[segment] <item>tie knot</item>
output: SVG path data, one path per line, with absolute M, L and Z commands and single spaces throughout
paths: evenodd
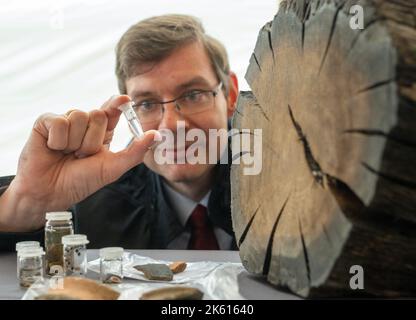
M 198 204 L 193 211 L 190 217 L 189 218 L 188 222 L 192 229 L 201 228 L 205 227 L 207 224 L 207 209 L 204 205 Z

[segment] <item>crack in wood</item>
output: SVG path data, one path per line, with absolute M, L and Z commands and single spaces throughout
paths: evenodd
M 352 220 L 363 217 L 361 215 L 365 208 L 366 208 L 364 203 L 359 197 L 346 183 L 339 179 L 328 174 L 325 174 L 327 184 L 331 193 L 341 210 L 345 215 L 348 218 Z
M 299 233 L 300 231 L 301 240 L 303 251 L 306 268 L 307 274 L 307 276 L 309 287 L 311 283 L 311 275 L 309 258 L 305 241 L 303 233 L 301 224 L 301 220 L 298 215 Z
M 416 142 L 412 142 L 412 141 L 401 138 L 395 137 L 394 135 L 385 133 L 381 130 L 369 129 L 347 129 L 349 130 L 344 130 L 343 133 L 361 134 L 365 135 L 374 136 L 380 136 L 393 141 L 407 147 L 416 148 Z
M 270 122 L 270 120 L 266 113 L 262 107 L 259 103 L 254 103 L 254 106 L 258 107 L 261 112 L 266 119 L 266 120 Z
M 251 226 L 258 211 L 261 206 L 262 205 L 259 205 L 252 215 L 252 216 L 249 221 L 244 230 L 238 242 L 238 247 L 240 247 L 244 241 Z
M 368 86 L 364 88 L 359 90 L 357 93 L 357 94 L 361 94 L 361 93 L 369 91 L 375 89 L 379 88 L 379 87 L 387 85 L 395 81 L 395 79 L 393 78 L 391 79 L 390 79 L 379 81 Z
M 330 46 L 332 42 L 332 39 L 334 34 L 339 13 L 344 5 L 344 3 L 343 3 L 337 7 L 332 23 L 329 36 L 327 43 L 327 45 L 323 56 L 319 70 L 318 75 L 321 73 L 323 67 L 327 56 L 329 51 Z
M 323 186 L 323 182 L 324 174 L 319 164 L 315 159 L 312 153 L 309 143 L 306 138 L 305 134 L 303 133 L 302 129 L 299 124 L 295 119 L 291 108 L 289 104 L 288 106 L 289 112 L 290 117 L 298 136 L 300 141 L 302 142 L 304 149 L 305 158 L 312 175 L 316 182 L 322 186 Z
M 301 43 L 302 53 L 304 48 L 305 32 L 305 22 L 302 22 L 301 38 Z
M 323 187 L 323 182 L 325 180 L 330 189 L 331 192 L 341 209 L 347 217 L 353 218 L 365 208 L 365 206 L 363 202 L 347 184 L 339 179 L 332 176 L 322 171 L 320 166 L 313 156 L 310 146 L 299 124 L 295 119 L 290 105 L 288 105 L 290 117 L 300 140 L 302 141 L 304 148 L 305 158 L 315 180 L 317 182 Z
M 311 10 L 311 1 L 308 1 L 306 5 L 306 7 L 303 19 L 304 22 L 308 20 L 310 18 Z
M 239 95 L 247 99 L 248 100 L 256 100 L 256 99 L 252 91 L 248 90 L 246 91 L 241 91 L 240 90 Z
M 239 111 L 237 107 L 235 110 L 236 113 L 242 117 L 244 117 L 244 115 L 240 110 Z
M 397 185 L 411 189 L 416 189 L 416 182 L 412 181 L 410 181 L 387 174 L 376 170 L 366 163 L 362 161 L 362 164 L 366 169 L 374 174 L 375 174 L 388 181 Z
M 265 259 L 263 265 L 263 270 L 262 275 L 267 276 L 270 270 L 270 266 L 271 262 L 273 245 L 273 240 L 280 220 L 290 196 L 288 196 L 281 209 L 276 219 L 271 232 L 268 243 L 266 251 Z
M 273 46 L 272 44 L 271 31 L 272 22 L 268 22 L 270 23 L 266 24 L 265 29 L 268 35 L 268 41 L 269 47 L 271 51 L 273 60 L 273 65 L 275 62 L 275 58 Z
M 254 59 L 254 60 L 258 67 L 261 73 L 262 71 L 262 70 L 259 62 L 255 53 L 252 54 L 252 55 Z
M 250 152 L 248 151 L 240 151 L 239 153 L 235 154 L 232 158 L 232 162 L 236 161 L 239 158 L 246 154 L 250 154 Z

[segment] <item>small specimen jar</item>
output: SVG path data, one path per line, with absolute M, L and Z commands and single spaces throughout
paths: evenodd
M 54 275 L 63 275 L 63 252 L 62 237 L 66 235 L 70 235 L 74 233 L 73 229 L 72 216 L 72 212 L 50 212 L 46 214 L 47 222 L 45 228 L 45 241 L 46 259 L 47 263 L 46 270 L 47 274 Z
M 116 284 L 122 282 L 123 276 L 123 264 L 122 266 L 123 259 L 123 255 L 124 249 L 120 247 L 109 247 L 100 249 L 100 278 L 103 283 Z
M 18 277 L 20 286 L 24 287 L 28 287 L 37 281 L 43 279 L 43 258 L 44 252 L 41 247 L 28 247 L 22 248 L 18 251 Z
M 19 267 L 20 263 L 19 262 L 19 255 L 18 253 L 21 249 L 26 248 L 32 248 L 30 247 L 38 248 L 40 247 L 40 243 L 37 241 L 24 241 L 16 243 L 17 261 L 17 277 L 19 280 Z
M 87 272 L 87 251 L 86 246 L 89 242 L 86 236 L 81 234 L 74 234 L 72 235 L 67 235 L 62 237 L 63 250 L 64 272 L 65 276 L 85 276 Z

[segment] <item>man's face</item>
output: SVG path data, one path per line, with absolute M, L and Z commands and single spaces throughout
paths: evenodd
M 207 54 L 200 42 L 194 42 L 175 49 L 170 55 L 160 62 L 154 65 L 144 66 L 144 72 L 126 81 L 127 94 L 137 103 L 145 101 L 168 101 L 194 90 L 212 90 L 219 84 Z M 202 112 L 190 115 L 184 116 L 177 112 L 174 103 L 165 104 L 163 116 L 160 121 L 142 125 L 145 131 L 152 129 L 163 130 L 167 129 L 172 131 L 176 141 L 177 121 L 185 121 L 185 132 L 195 128 L 203 130 L 206 135 L 207 143 L 209 139 L 208 129 L 227 129 L 227 119 L 233 114 L 234 102 L 226 98 L 221 89 L 216 97 L 212 108 Z M 146 166 L 166 179 L 171 182 L 191 182 L 209 174 L 215 164 L 158 164 L 154 158 L 154 150 L 149 150 L 144 159 Z M 192 142 L 187 141 L 185 150 Z M 209 154 L 208 142 L 205 153 Z M 175 149 L 176 145 L 171 147 Z

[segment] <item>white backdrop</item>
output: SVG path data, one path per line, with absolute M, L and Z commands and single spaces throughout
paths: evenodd
M 151 16 L 168 13 L 191 14 L 201 19 L 207 32 L 224 43 L 228 51 L 232 68 L 236 73 L 240 82 L 240 90 L 248 90 L 248 85 L 243 78 L 260 29 L 266 22 L 272 19 L 278 8 L 277 0 L 159 0 L 143 1 L 123 0 L 119 1 L 103 0 L 52 0 L 47 1 L 37 0 L 0 0 L 0 172 L 0 176 L 15 174 L 19 155 L 36 118 L 44 112 L 63 113 L 72 108 L 88 110 L 98 107 L 112 95 L 118 93 L 114 72 L 115 60 L 114 49 L 118 40 L 128 27 L 140 20 Z M 123 118 L 116 130 L 111 149 L 115 151 L 122 149 L 130 138 L 130 134 Z

